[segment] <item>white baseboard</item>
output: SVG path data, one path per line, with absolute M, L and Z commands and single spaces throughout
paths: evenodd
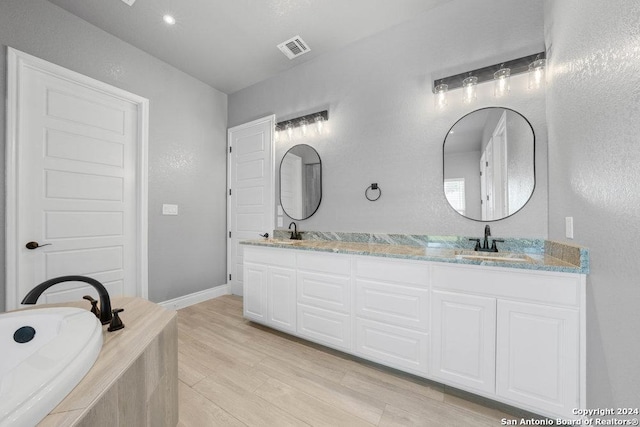
M 230 294 L 229 287 L 226 283 L 225 285 L 218 286 L 213 288 L 183 296 L 159 303 L 158 304 L 163 307 L 168 309 L 175 310 L 181 309 L 195 304 L 219 297 L 221 296 Z

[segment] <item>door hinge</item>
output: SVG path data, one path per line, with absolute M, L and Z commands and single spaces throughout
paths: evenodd
M 229 153 L 232 153 L 232 148 L 233 147 L 229 146 Z
M 480 172 L 480 176 L 484 175 L 483 174 L 481 170 Z
M 487 161 L 486 163 L 485 161 L 485 166 L 488 167 L 489 166 Z
M 231 197 L 232 193 L 232 191 L 230 188 L 229 190 L 229 194 Z
M 487 201 L 489 201 L 489 195 L 487 195 L 486 198 Z
M 229 238 L 231 238 L 231 231 L 228 232 Z
M 229 275 L 229 281 L 233 280 L 232 279 L 232 275 L 230 273 Z

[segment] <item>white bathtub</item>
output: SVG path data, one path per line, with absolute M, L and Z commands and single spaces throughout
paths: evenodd
M 63 400 L 66 395 L 76 386 L 94 364 L 100 352 L 103 340 L 101 324 L 93 314 L 86 310 L 68 307 L 44 308 L 0 314 L 0 427 L 13 426 L 34 426 Z

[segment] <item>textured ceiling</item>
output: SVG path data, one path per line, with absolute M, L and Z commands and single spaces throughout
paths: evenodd
M 120 0 L 48 0 L 111 34 L 155 56 L 223 92 L 232 93 L 320 55 L 398 24 L 450 0 L 137 0 L 131 8 Z M 290 61 L 277 49 L 276 45 L 298 34 L 310 46 L 311 52 Z M 163 23 L 162 16 L 170 12 L 178 22 L 170 27 Z

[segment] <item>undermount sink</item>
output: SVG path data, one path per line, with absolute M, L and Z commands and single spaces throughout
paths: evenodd
M 465 250 L 455 251 L 455 257 L 458 259 L 462 259 L 497 262 L 520 263 L 529 263 L 533 262 L 532 258 L 524 254 L 523 254 L 492 252 L 484 252 Z

